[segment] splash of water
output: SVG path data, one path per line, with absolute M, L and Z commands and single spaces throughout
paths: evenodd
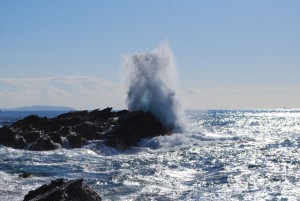
M 179 104 L 175 96 L 176 94 L 174 89 L 171 89 L 172 83 L 174 86 L 176 71 L 176 67 L 171 48 L 169 47 L 168 43 L 164 43 L 153 51 L 149 52 L 135 54 L 131 56 L 124 56 L 123 60 L 127 70 L 129 71 L 129 87 L 127 97 L 127 104 L 130 111 L 142 110 L 151 112 L 155 116 L 168 128 L 181 130 L 182 126 L 181 119 L 181 114 Z

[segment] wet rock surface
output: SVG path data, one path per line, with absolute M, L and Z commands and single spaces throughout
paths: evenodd
M 93 201 L 100 201 L 102 200 L 100 196 L 92 189 L 85 184 L 83 183 L 83 179 L 79 179 L 67 181 L 62 178 L 60 179 L 54 180 L 49 184 L 44 185 L 36 189 L 31 191 L 24 197 L 24 201 L 88 201 L 86 200 Z
M 152 113 L 140 111 L 131 112 L 124 110 L 116 112 L 112 111 L 112 108 L 107 108 L 103 110 L 83 111 L 75 111 L 62 114 L 54 118 L 40 117 L 36 115 L 32 115 L 16 122 L 9 126 L 0 127 L 0 144 L 10 147 L 21 149 L 35 150 L 36 151 L 52 150 L 65 147 L 67 143 L 69 148 L 79 148 L 87 144 L 91 140 L 102 140 L 106 145 L 121 149 L 125 149 L 137 145 L 141 138 L 146 138 L 169 134 L 171 130 L 166 128 L 151 114 Z

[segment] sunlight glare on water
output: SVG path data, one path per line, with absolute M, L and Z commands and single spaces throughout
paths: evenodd
M 0 198 L 8 200 L 21 200 L 27 192 L 45 183 L 49 183 L 51 179 L 63 177 L 69 179 L 82 178 L 106 200 L 262 200 L 297 200 L 300 195 L 300 154 L 299 150 L 300 136 L 300 110 L 249 110 L 245 111 L 221 110 L 213 111 L 188 111 L 186 131 L 168 136 L 162 136 L 141 141 L 139 148 L 132 148 L 124 152 L 107 147 L 98 141 L 93 141 L 85 147 L 80 149 L 61 149 L 53 151 L 43 152 L 16 150 L 0 146 L 0 162 Z M 23 172 L 31 172 L 34 176 L 28 179 L 22 179 L 17 176 Z

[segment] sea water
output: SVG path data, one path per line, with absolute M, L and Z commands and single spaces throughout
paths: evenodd
M 299 200 L 300 193 L 300 109 L 279 109 L 275 110 L 223 110 L 201 111 L 186 111 L 185 132 L 142 140 L 138 147 L 122 151 L 108 147 L 97 141 L 93 141 L 81 149 L 62 149 L 42 152 L 12 149 L 0 145 L 0 200 L 22 200 L 29 190 L 32 190 L 57 178 L 75 179 L 82 178 L 106 200 Z M 11 123 L 27 115 L 21 112 L 0 112 L 0 125 Z M 33 177 L 24 179 L 17 176 L 24 172 L 31 172 Z M 52 117 L 60 113 L 50 112 L 37 114 Z

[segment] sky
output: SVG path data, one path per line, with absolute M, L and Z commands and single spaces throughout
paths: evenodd
M 27 105 L 52 105 L 69 106 L 79 109 L 103 108 L 111 106 L 117 109 L 126 108 L 126 96 L 127 90 L 121 71 L 122 55 L 153 50 L 167 39 L 176 60 L 178 75 L 178 84 L 177 95 L 183 109 L 237 109 L 260 108 L 300 108 L 300 0 L 254 0 L 250 1 L 238 0 L 214 0 L 210 1 L 194 0 L 154 0 L 150 1 L 142 0 L 110 0 L 104 1 L 88 0 L 84 1 L 74 0 L 46 0 L 10 1 L 0 0 L 0 108 L 9 108 Z

